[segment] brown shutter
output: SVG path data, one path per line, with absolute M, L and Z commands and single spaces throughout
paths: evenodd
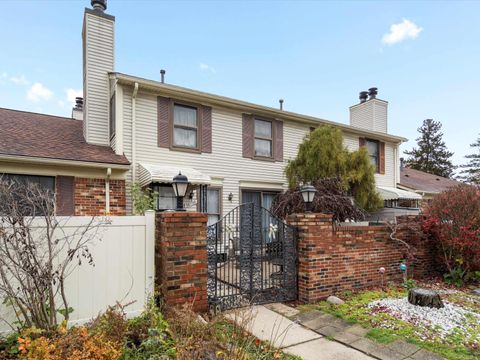
M 211 107 L 202 106 L 202 122 L 201 126 L 202 136 L 202 145 L 201 152 L 208 153 L 212 153 L 212 111 Z
M 283 122 L 281 121 L 274 121 L 275 130 L 274 132 L 275 136 L 274 143 L 274 157 L 275 161 L 283 161 Z
M 359 139 L 359 145 L 360 149 L 361 147 L 365 147 L 366 145 L 366 139 L 361 137 Z
M 56 214 L 60 216 L 73 216 L 75 211 L 74 196 L 74 176 L 56 176 Z
M 379 173 L 381 174 L 385 174 L 385 143 L 383 142 L 379 142 Z
M 162 97 L 158 97 L 157 122 L 157 127 L 158 147 L 163 147 L 170 148 L 170 136 L 169 115 L 169 111 L 170 99 Z
M 253 158 L 254 154 L 254 126 L 253 115 L 243 114 L 242 117 L 242 133 L 243 153 L 243 157 Z

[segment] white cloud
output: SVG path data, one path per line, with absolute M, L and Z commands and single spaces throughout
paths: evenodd
M 423 29 L 411 21 L 407 19 L 403 19 L 403 21 L 399 23 L 391 25 L 389 32 L 383 35 L 382 39 L 382 43 L 389 45 L 393 45 L 397 43 L 401 42 L 407 39 L 413 39 L 417 38 L 420 33 Z
M 53 97 L 53 92 L 40 83 L 39 84 L 38 82 L 33 84 L 30 88 L 27 93 L 27 99 L 34 102 L 38 102 L 41 100 L 48 100 Z
M 65 106 L 65 102 L 61 100 L 58 100 L 57 103 L 59 107 L 64 108 Z
M 72 105 L 75 104 L 75 98 L 78 97 L 83 97 L 83 90 L 81 89 L 74 89 L 70 88 L 65 90 L 66 94 L 67 101 Z
M 204 63 L 200 63 L 199 66 L 200 70 L 204 72 L 216 73 L 216 72 L 215 68 L 209 65 Z
M 20 85 L 28 85 L 31 83 L 26 79 L 25 75 L 21 74 L 23 75 L 17 76 L 11 76 L 9 80 L 15 84 Z

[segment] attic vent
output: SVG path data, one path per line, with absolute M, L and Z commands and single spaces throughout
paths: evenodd
M 436 178 L 436 181 L 440 181 L 440 179 L 438 178 Z

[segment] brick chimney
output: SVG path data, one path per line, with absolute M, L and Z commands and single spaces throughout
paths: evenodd
M 373 87 L 366 91 L 362 91 L 359 96 L 360 102 L 357 104 L 350 107 L 350 125 L 359 128 L 383 133 L 387 133 L 387 128 L 388 102 L 377 98 L 378 88 Z
M 109 145 L 109 105 L 110 95 L 108 73 L 114 71 L 114 30 L 115 18 L 105 13 L 107 6 L 107 0 L 91 0 L 91 4 L 92 8 L 85 8 L 82 36 L 83 42 L 83 92 L 84 90 L 83 116 L 84 124 L 83 129 L 84 137 L 88 143 L 103 145 Z

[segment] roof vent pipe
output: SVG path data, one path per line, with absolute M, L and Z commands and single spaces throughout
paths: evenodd
M 371 88 L 370 88 L 368 92 L 369 98 L 370 99 L 375 99 L 378 93 L 378 88 L 374 87 L 373 87 Z
M 91 5 L 93 8 L 93 9 L 98 11 L 103 12 L 107 9 L 107 0 L 91 0 Z
M 359 94 L 360 103 L 365 103 L 367 100 L 368 96 L 368 92 L 366 91 L 361 91 Z
M 279 99 L 280 109 L 281 110 L 283 110 L 283 107 L 284 99 Z
M 160 70 L 161 78 L 161 83 L 164 83 L 165 81 L 165 75 L 166 71 L 163 69 Z

